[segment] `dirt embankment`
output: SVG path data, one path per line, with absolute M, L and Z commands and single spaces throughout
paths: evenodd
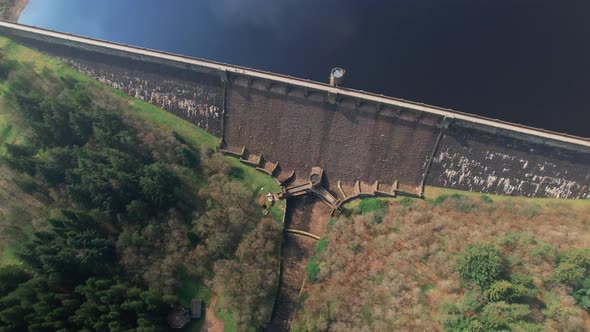
M 224 323 L 222 320 L 215 316 L 215 306 L 217 298 L 217 293 L 212 298 L 208 308 L 207 308 L 205 317 L 205 321 L 201 329 L 201 332 L 220 332 L 224 331 Z
M 317 241 L 300 235 L 285 234 L 282 251 L 281 278 L 279 291 L 272 319 L 266 331 L 288 331 L 296 309 L 301 287 L 306 276 L 305 268 L 308 261 L 315 250 Z M 305 231 L 320 236 L 324 233 L 332 210 L 318 198 L 311 196 L 290 198 L 286 218 L 285 227 Z
M 0 0 L 0 19 L 10 21 L 16 22 L 18 19 L 21 13 L 24 9 L 28 3 L 28 0 Z

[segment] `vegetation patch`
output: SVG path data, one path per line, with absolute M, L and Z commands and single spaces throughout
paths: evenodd
M 278 259 L 281 237 L 283 203 L 272 206 L 271 215 L 264 218 L 255 201 L 260 195 L 279 189 L 273 179 L 213 151 L 216 139 L 202 130 L 164 111 L 116 92 L 76 72 L 63 64 L 0 37 L 0 73 L 3 79 L 0 85 L 0 120 L 0 217 L 0 245 L 3 251 L 0 269 L 0 326 L 9 330 L 129 330 L 166 330 L 168 313 L 179 306 L 187 307 L 194 298 L 209 301 L 213 293 L 203 283 L 208 280 L 219 295 L 222 311 L 232 313 L 226 328 L 257 329 L 269 321 L 278 282 Z M 198 328 L 199 323 L 192 323 L 190 329 Z
M 566 203 L 534 199 L 483 198 L 479 193 L 441 192 L 434 197 L 423 200 L 408 198 L 407 202 L 397 199 L 389 201 L 380 223 L 374 223 L 374 211 L 364 214 L 349 204 L 350 213 L 339 214 L 327 230 L 325 249 L 323 243 L 308 265 L 307 297 L 302 302 L 293 327 L 300 331 L 348 330 L 403 331 L 438 329 L 452 331 L 582 331 L 588 318 L 589 252 L 584 248 L 590 215 L 590 202 L 572 202 L 575 206 Z

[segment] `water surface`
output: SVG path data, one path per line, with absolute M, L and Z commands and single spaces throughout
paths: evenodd
M 495 0 L 382 0 L 200 0 L 192 1 L 170 0 L 112 0 L 90 1 L 66 0 L 31 0 L 19 19 L 20 23 L 265 70 L 326 82 L 331 68 L 340 65 L 348 70 L 345 86 L 553 130 L 590 137 L 590 0 L 559 1 Z

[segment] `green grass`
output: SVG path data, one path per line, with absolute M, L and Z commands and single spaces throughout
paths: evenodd
M 237 324 L 231 312 L 225 312 L 221 310 L 220 302 L 219 298 L 214 309 L 215 311 L 215 316 L 224 321 L 224 332 L 233 332 L 237 331 Z
M 485 202 L 496 201 L 505 201 L 524 202 L 533 203 L 536 205 L 543 207 L 548 205 L 561 204 L 567 204 L 577 209 L 590 209 L 590 200 L 561 199 L 549 198 L 532 198 L 516 196 L 505 196 L 489 194 L 483 195 L 487 198 L 482 197 L 482 194 L 478 192 L 473 192 L 444 188 L 426 186 L 425 191 L 425 198 L 435 200 L 439 197 L 446 195 L 448 196 L 459 195 L 465 196 L 476 199 L 481 199 Z M 536 213 L 533 211 L 528 211 L 532 214 Z
M 364 215 L 365 214 L 377 211 L 380 211 L 384 209 L 387 205 L 385 201 L 378 198 L 364 198 L 359 202 L 359 206 L 358 207 L 360 211 L 360 213 Z
M 200 299 L 204 301 L 208 304 L 210 302 L 213 292 L 207 287 L 197 278 L 189 274 L 184 271 L 180 271 L 180 286 L 177 290 L 176 294 L 181 304 L 188 307 L 190 304 L 192 299 Z
M 318 259 L 314 254 L 309 260 L 307 264 L 305 269 L 307 276 L 308 280 L 312 283 L 314 283 L 318 281 L 317 277 L 320 271 L 320 269 Z
M 327 238 L 322 238 L 317 242 L 316 249 L 315 253 L 319 255 L 320 254 L 325 251 L 328 246 L 329 242 L 329 239 Z

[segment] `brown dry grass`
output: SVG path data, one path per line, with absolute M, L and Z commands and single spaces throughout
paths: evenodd
M 575 301 L 568 295 L 569 289 L 551 281 L 557 253 L 573 247 L 590 247 L 590 205 L 577 203 L 575 209 L 569 203 L 503 199 L 488 203 L 477 197 L 448 199 L 442 203 L 414 200 L 390 201 L 388 210 L 380 224 L 373 213 L 340 217 L 326 234 L 330 244 L 319 256 L 319 283 L 307 285 L 307 295 L 295 326 L 300 330 L 320 330 L 341 331 L 442 330 L 439 319 L 441 305 L 446 302 L 455 303 L 463 297 L 466 285 L 455 270 L 456 256 L 469 244 L 475 242 L 494 242 L 508 259 L 511 272 L 522 272 L 532 276 L 540 292 L 539 299 L 544 301 L 556 294 L 563 306 L 575 308 L 576 314 L 559 321 L 544 319 L 546 330 L 561 330 L 563 326 L 584 329 L 588 327 L 588 313 L 574 306 Z

